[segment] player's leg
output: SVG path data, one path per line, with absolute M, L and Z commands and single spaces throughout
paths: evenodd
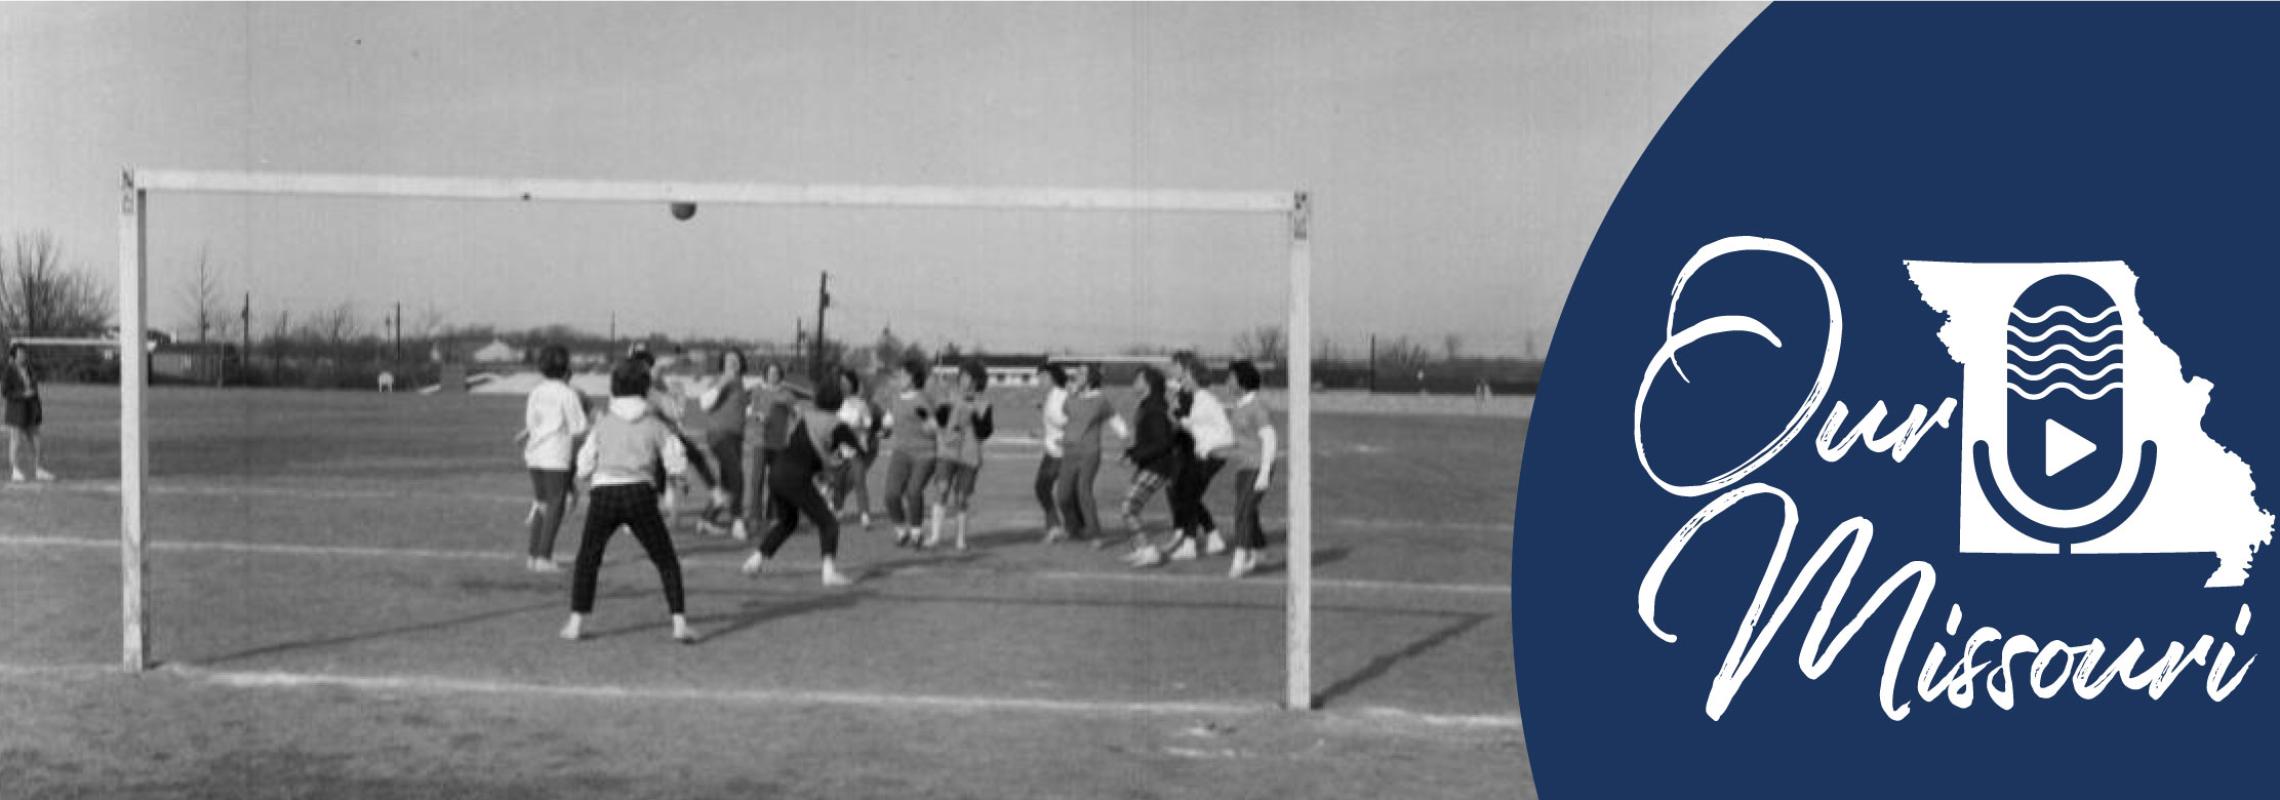
M 925 548 L 932 548 L 940 543 L 942 530 L 946 517 L 946 507 L 950 504 L 956 489 L 957 476 L 965 466 L 952 459 L 937 458 L 935 462 L 935 498 L 928 510 L 928 533 L 921 546 Z
M 1203 463 L 1190 452 L 1183 452 L 1168 497 L 1172 512 L 1174 532 L 1168 546 L 1167 558 L 1171 560 L 1191 560 L 1196 557 L 1202 525 L 1201 516 L 1198 512 L 1202 504 L 1203 484 L 1208 478 Z
M 572 615 L 560 632 L 561 638 L 573 640 L 580 638 L 585 617 L 590 614 L 594 606 L 598 572 L 609 540 L 626 517 L 625 508 L 628 502 L 649 505 L 654 513 L 654 500 L 650 493 L 640 492 L 638 499 L 624 487 L 597 487 L 590 494 L 578 553 L 573 566 L 572 595 Z
M 634 503 L 629 525 L 634 535 L 657 571 L 671 617 L 671 637 L 684 644 L 694 644 L 698 638 L 687 622 L 685 615 L 685 595 L 678 557 L 663 518 L 653 503 Z
M 733 521 L 741 517 L 744 476 L 741 432 L 710 434 L 707 448 L 718 467 L 718 480 L 715 485 L 720 491 L 715 493 L 716 505 L 708 510 L 706 517 L 707 533 L 717 535 L 731 531 L 721 526 L 733 526 Z
M 1119 511 L 1134 550 L 1124 558 L 1127 564 L 1140 567 L 1154 566 L 1163 563 L 1164 552 L 1146 537 L 1141 515 L 1150 498 L 1169 483 L 1168 475 L 1138 468 L 1134 473 Z
M 741 500 L 743 512 L 732 526 L 731 534 L 736 540 L 744 541 L 759 530 L 762 516 L 760 504 L 764 500 L 759 481 L 764 477 L 762 468 L 764 456 L 760 441 L 756 438 L 746 438 L 741 452 L 742 494 Z
M 1199 461 L 1200 469 L 1199 481 L 1195 489 L 1195 504 L 1192 510 L 1204 541 L 1204 551 L 1206 555 L 1217 555 L 1226 551 L 1227 546 L 1217 527 L 1207 501 L 1210 485 L 1224 469 L 1227 462 L 1222 458 L 1204 458 Z
M 872 524 L 871 515 L 872 504 L 868 488 L 868 476 L 876 454 L 866 453 L 848 461 L 849 479 L 857 505 L 859 523 L 866 531 Z
M 1084 522 L 1082 509 L 1077 500 L 1077 479 L 1076 458 L 1065 455 L 1056 467 L 1053 488 L 1053 499 L 1059 513 L 1059 527 L 1049 529 L 1044 539 L 1048 544 L 1068 539 L 1082 534 Z
M 952 509 L 956 516 L 954 548 L 960 551 L 968 550 L 967 537 L 969 526 L 971 501 L 978 481 L 979 464 L 963 464 L 954 485 Z
M 1044 534 L 1049 539 L 1063 530 L 1062 516 L 1055 495 L 1060 457 L 1045 455 L 1040 458 L 1033 482 L 1033 490 L 1044 517 Z
M 940 468 L 940 463 L 936 458 L 926 455 L 917 455 L 912 458 L 911 475 L 905 486 L 902 498 L 910 529 L 910 543 L 915 546 L 919 543 L 927 512 L 926 489 L 931 483 L 934 475 Z
M 907 543 L 907 523 L 905 509 L 902 503 L 902 494 L 911 475 L 912 467 L 908 454 L 900 451 L 891 451 L 888 455 L 888 463 L 882 487 L 883 498 L 887 516 L 895 534 L 895 542 L 898 546 Z
M 836 562 L 839 540 L 839 520 L 823 497 L 810 485 L 793 497 L 788 505 L 794 506 L 781 511 L 788 517 L 804 514 L 816 526 L 822 562 L 820 573 L 822 583 L 827 586 L 842 586 L 851 582 L 837 570 Z
M 9 441 L 8 448 L 8 455 L 11 472 L 11 480 L 18 483 L 27 479 L 20 465 L 20 452 L 23 448 L 25 433 L 19 425 L 12 424 L 7 427 Z
M 1102 460 L 1099 452 L 1093 452 L 1076 459 L 1075 499 L 1081 516 L 1084 534 L 1078 538 L 1091 538 L 1095 547 L 1105 544 L 1105 527 L 1099 515 L 1096 493 L 1096 486 Z
M 771 500 L 773 489 L 772 483 L 769 479 L 781 449 L 773 447 L 763 447 L 758 462 L 759 475 L 757 482 L 761 518 L 755 522 L 766 522 L 773 518 L 774 504 Z
M 1263 540 L 1263 534 L 1258 529 L 1258 505 L 1262 495 L 1255 486 L 1259 471 L 1254 468 L 1242 468 L 1234 473 L 1236 500 L 1234 512 L 1234 550 L 1229 577 L 1240 578 L 1250 574 L 1256 565 L 1258 542 Z
M 767 560 L 772 559 L 797 526 L 799 509 L 793 492 L 780 489 L 769 493 L 769 502 L 777 505 L 769 515 L 772 520 L 768 529 L 743 567 L 744 575 L 757 575 Z
M 567 498 L 571 488 L 571 473 L 567 470 L 554 470 L 530 469 L 535 498 L 534 513 L 530 521 L 529 568 L 537 572 L 559 572 L 560 568 L 554 561 L 555 543 L 566 512 Z

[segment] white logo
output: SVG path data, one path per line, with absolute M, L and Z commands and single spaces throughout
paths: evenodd
M 2205 378 L 2187 378 L 2179 357 L 2145 326 L 2136 299 L 2137 276 L 2122 262 L 2003 264 L 1910 262 L 1907 267 L 1925 302 L 1948 317 L 1938 336 L 1952 358 L 1963 366 L 1960 550 L 1967 553 L 2119 554 L 2212 553 L 2219 563 L 2204 585 L 2237 588 L 2246 581 L 2252 555 L 2271 540 L 2274 516 L 2257 507 L 2249 465 L 2204 433 L 2200 424 L 2214 386 Z

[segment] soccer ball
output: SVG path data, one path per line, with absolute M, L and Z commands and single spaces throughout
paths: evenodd
M 677 220 L 686 221 L 692 218 L 697 210 L 696 203 L 680 202 L 671 203 L 670 209 L 672 216 Z

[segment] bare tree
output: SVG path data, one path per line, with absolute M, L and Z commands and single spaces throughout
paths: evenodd
M 275 312 L 266 339 L 266 343 L 271 363 L 271 379 L 275 380 L 278 376 L 290 341 L 291 328 L 289 311 L 282 309 Z
M 1449 362 L 1454 362 L 1459 360 L 1462 354 L 1463 346 L 1463 338 L 1455 333 L 1444 334 L 1442 343 L 1445 360 Z
M 354 304 L 344 301 L 338 304 L 310 314 L 300 328 L 301 335 L 319 346 L 320 358 L 341 359 L 345 356 L 348 344 L 357 338 L 361 332 Z
M 1283 328 L 1279 325 L 1266 324 L 1238 335 L 1234 342 L 1234 347 L 1238 355 L 1261 361 L 1278 361 L 1286 355 L 1286 340 Z
M 1422 369 L 1433 360 L 1433 353 L 1424 345 L 1404 337 L 1397 337 L 1390 340 L 1381 340 L 1377 352 L 1377 362 L 1381 370 L 1389 370 L 1398 375 L 1405 375 Z
M 221 308 L 222 298 L 219 284 L 213 273 L 207 248 L 201 247 L 195 266 L 184 288 L 183 297 L 185 315 L 195 327 L 199 344 L 206 345 L 210 333 L 220 332 L 226 335 L 230 316 Z
M 422 341 L 432 339 L 444 331 L 447 319 L 443 313 L 431 300 L 415 314 L 411 323 L 408 338 Z
M 81 268 L 63 266 L 60 246 L 52 233 L 45 231 L 18 235 L 5 260 L 0 262 L 0 329 L 10 336 L 89 336 L 99 334 L 108 326 L 113 315 L 112 290 Z

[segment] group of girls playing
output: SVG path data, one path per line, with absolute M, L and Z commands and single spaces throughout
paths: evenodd
M 968 548 L 970 503 L 995 421 L 984 368 L 972 361 L 958 368 L 949 393 L 929 392 L 927 365 L 913 361 L 892 374 L 884 410 L 865 396 L 859 375 L 845 370 L 805 394 L 784 383 L 781 368 L 770 363 L 748 387 L 742 353 L 724 353 L 707 376 L 678 393 L 666 387 L 654 358 L 639 350 L 612 369 L 608 405 L 589 418 L 582 396 L 568 384 L 570 356 L 562 347 L 547 347 L 539 357 L 543 382 L 529 394 L 521 440 L 535 495 L 528 517 L 530 571 L 558 573 L 553 544 L 581 481 L 591 498 L 573 571 L 572 614 L 560 635 L 576 641 L 594 602 L 595 581 L 606 545 L 620 527 L 629 528 L 659 572 L 677 641 L 697 640 L 685 619 L 680 569 L 669 533 L 690 473 L 710 488 L 697 524 L 702 533 L 749 541 L 751 529 L 766 527 L 740 571 L 757 577 L 805 517 L 817 530 L 825 586 L 849 584 L 836 565 L 840 523 L 850 494 L 863 527 L 870 527 L 868 471 L 882 449 L 888 461 L 883 497 L 898 547 L 930 548 L 941 544 L 948 524 L 953 548 Z M 1144 366 L 1133 381 L 1138 399 L 1129 424 L 1102 392 L 1103 372 L 1088 365 L 1042 367 L 1051 387 L 1040 408 L 1045 430 L 1036 486 L 1050 543 L 1074 539 L 1109 546 L 1094 496 L 1108 430 L 1129 443 L 1122 458 L 1133 470 L 1120 515 L 1132 550 L 1123 561 L 1139 568 L 1233 551 L 1229 575 L 1240 578 L 1259 567 L 1267 545 L 1257 509 L 1272 480 L 1277 434 L 1257 394 L 1261 376 L 1250 362 L 1233 363 L 1224 388 L 1237 399 L 1230 408 L 1206 385 L 1207 370 L 1194 356 L 1175 357 L 1170 373 Z M 1216 474 L 1233 464 L 1235 497 L 1233 543 L 1223 538 L 1203 500 Z M 1172 531 L 1162 543 L 1144 536 L 1140 514 L 1159 491 L 1167 495 Z
M 710 487 L 708 504 L 697 522 L 700 532 L 749 540 L 749 530 L 767 526 L 740 571 L 757 576 L 805 517 L 816 529 L 822 553 L 821 580 L 828 587 L 851 583 L 835 566 L 842 507 L 852 493 L 864 528 L 870 525 L 867 473 L 879 446 L 889 446 L 888 509 L 899 545 L 928 548 L 940 542 L 945 517 L 956 514 L 955 547 L 967 547 L 968 505 L 994 419 L 983 391 L 987 375 L 977 363 L 959 370 L 957 392 L 937 403 L 925 391 L 927 368 L 913 361 L 894 375 L 893 409 L 883 414 L 863 394 L 859 376 L 847 370 L 803 396 L 784 383 L 780 366 L 767 365 L 755 385 L 746 386 L 743 354 L 731 351 L 718 359 L 714 373 L 690 387 L 701 424 L 692 436 L 686 396 L 668 389 L 652 356 L 639 350 L 612 369 L 608 405 L 590 421 L 583 398 L 569 383 L 569 354 L 559 346 L 540 351 L 541 382 L 529 395 L 521 441 L 534 490 L 526 567 L 535 572 L 559 572 L 553 544 L 580 481 L 589 485 L 590 504 L 573 573 L 572 615 L 560 635 L 576 641 L 594 602 L 594 583 L 607 542 L 620 527 L 630 528 L 660 574 L 678 641 L 696 641 L 685 620 L 679 564 L 669 535 L 689 473 Z M 938 488 L 930 515 L 925 494 L 930 483 Z M 922 538 L 921 528 L 930 516 L 934 524 Z
M 1237 399 L 1231 410 L 1209 389 L 1207 368 L 1191 353 L 1175 355 L 1170 376 L 1152 366 L 1140 368 L 1132 386 L 1138 398 L 1130 425 L 1114 411 L 1102 392 L 1103 374 L 1096 366 L 1048 364 L 1040 369 L 1051 386 L 1041 405 L 1044 447 L 1034 486 L 1045 520 L 1044 541 L 1089 540 L 1096 548 L 1110 545 L 1093 494 L 1102 458 L 1102 431 L 1111 430 L 1129 443 L 1122 458 L 1133 470 L 1120 512 L 1131 550 L 1124 562 L 1140 569 L 1230 550 L 1203 500 L 1215 476 L 1231 463 L 1235 466 L 1235 526 L 1229 575 L 1240 579 L 1262 565 L 1267 543 L 1259 517 L 1259 503 L 1270 486 L 1279 443 L 1270 416 L 1257 396 L 1262 377 L 1251 361 L 1231 363 L 1224 388 Z M 1173 528 L 1164 542 L 1151 542 L 1144 534 L 1140 514 L 1158 492 L 1166 493 Z

